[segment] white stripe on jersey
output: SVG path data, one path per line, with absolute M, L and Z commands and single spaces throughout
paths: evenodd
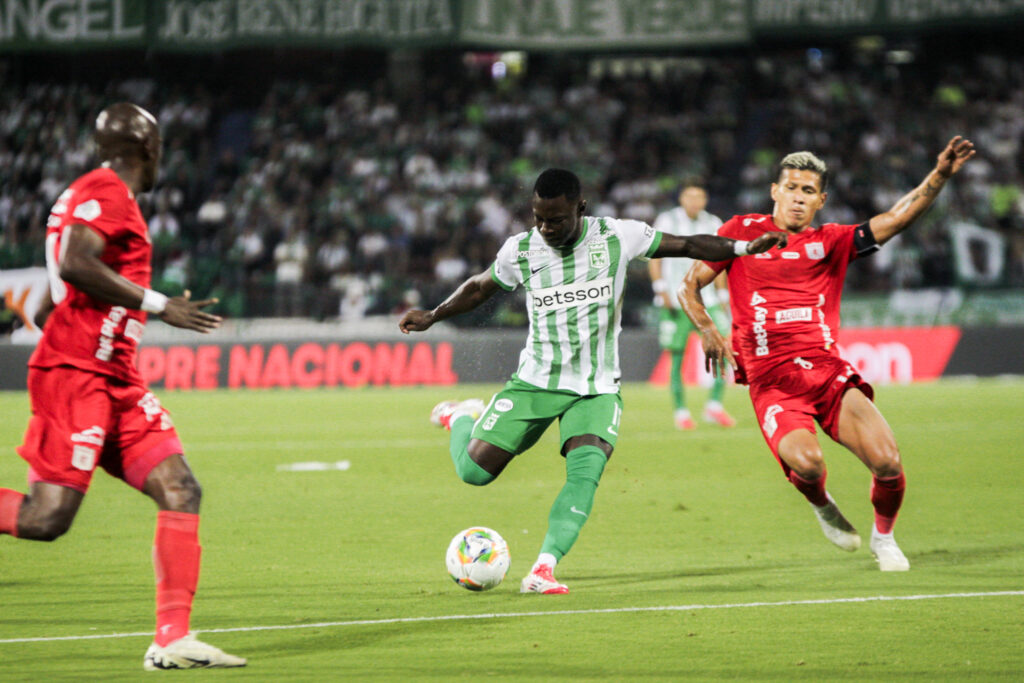
M 690 236 L 698 234 L 716 234 L 723 221 L 706 211 L 701 211 L 696 219 L 690 219 L 682 207 L 676 207 L 658 215 L 654 224 L 655 229 L 665 233 L 681 236 Z M 682 309 L 674 293 L 693 264 L 693 259 L 685 258 L 661 258 L 662 278 L 669 285 L 669 296 L 665 297 L 669 302 L 671 308 Z M 705 306 L 710 307 L 720 303 L 716 288 L 713 283 L 701 289 L 701 296 Z
M 645 256 L 655 242 L 657 232 L 650 226 L 638 221 L 585 217 L 581 239 L 569 250 L 556 250 L 547 246 L 536 229 L 509 238 L 499 252 L 492 268 L 492 277 L 507 290 L 522 285 L 527 290 L 528 338 L 515 375 L 523 381 L 544 388 L 572 391 L 582 395 L 618 392 L 620 371 L 617 339 L 621 328 L 621 311 L 628 263 L 632 259 Z

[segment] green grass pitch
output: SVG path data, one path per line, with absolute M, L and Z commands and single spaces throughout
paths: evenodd
M 860 551 L 845 554 L 825 541 L 807 504 L 784 479 L 759 435 L 744 390 L 729 389 L 726 405 L 740 421 L 732 431 L 706 424 L 686 435 L 673 430 L 667 390 L 627 384 L 619 446 L 606 471 L 591 519 L 556 574 L 572 588 L 569 596 L 519 595 L 518 584 L 540 548 L 549 508 L 564 479 L 554 428 L 489 487 L 474 488 L 457 480 L 447 453 L 447 434 L 429 425 L 426 415 L 439 398 L 489 396 L 497 387 L 188 393 L 163 392 L 204 492 L 201 531 L 204 564 L 192 623 L 205 640 L 251 659 L 246 669 L 175 674 L 266 680 L 432 680 L 490 678 L 510 680 L 1020 680 L 1024 671 L 1024 381 L 1006 379 L 879 387 L 877 402 L 895 430 L 908 474 L 908 492 L 896 532 L 913 566 L 909 573 L 881 574 L 865 545 L 871 522 L 868 472 L 853 456 L 828 441 L 829 488 L 866 540 Z M 153 581 L 150 555 L 155 510 L 149 500 L 100 471 L 70 534 L 50 545 L 0 538 L 0 680 L 119 680 L 139 678 L 152 624 Z M 447 577 L 442 556 L 455 531 L 476 524 L 494 527 L 509 541 L 513 567 L 501 587 L 479 595 L 459 588 Z M 0 393 L 0 485 L 24 490 L 25 465 L 15 453 L 29 413 L 25 393 Z M 299 472 L 278 469 L 290 463 L 346 461 L 349 469 Z M 691 406 L 699 410 L 704 392 L 690 389 Z

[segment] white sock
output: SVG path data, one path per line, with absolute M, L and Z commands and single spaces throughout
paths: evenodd
M 531 572 L 535 571 L 540 565 L 546 565 L 553 568 L 557 565 L 557 560 L 551 553 L 541 553 L 531 569 Z
M 712 400 L 713 401 L 708 401 L 705 405 L 705 410 L 708 411 L 714 410 L 719 411 L 723 410 L 723 406 L 721 402 Z

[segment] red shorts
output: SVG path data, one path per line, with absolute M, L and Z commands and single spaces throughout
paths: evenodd
M 168 413 L 145 385 L 127 382 L 106 376 L 62 366 L 50 368 L 29 368 L 28 380 L 32 414 L 19 454 L 30 464 L 29 479 L 68 487 L 85 493 L 97 464 L 140 491 L 150 471 L 168 456 L 182 453 L 181 444 Z
M 789 468 L 778 456 L 778 445 L 783 436 L 797 429 L 806 429 L 815 434 L 814 422 L 817 421 L 832 439 L 838 441 L 838 425 L 842 399 L 846 391 L 852 388 L 859 388 L 869 399 L 873 399 L 873 389 L 850 364 L 835 355 L 819 355 L 811 357 L 794 359 L 781 364 L 750 384 L 750 396 L 763 436 L 788 477 Z

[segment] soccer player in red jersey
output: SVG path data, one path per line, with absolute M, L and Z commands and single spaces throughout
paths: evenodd
M 816 214 L 826 202 L 828 170 L 823 161 L 807 151 L 786 155 L 771 191 L 774 207 L 772 215 L 737 215 L 722 225 L 718 234 L 743 241 L 772 228 L 789 234 L 788 247 L 747 258 L 694 264 L 677 291 L 685 311 L 700 332 L 708 369 L 721 374 L 727 362 L 736 369 L 738 382 L 750 384 L 750 395 L 763 435 L 788 479 L 810 502 L 826 537 L 842 549 L 855 551 L 862 541 L 825 489 L 826 468 L 815 432 L 814 421 L 833 439 L 854 453 L 872 472 L 871 500 L 875 512 L 870 547 L 883 572 L 909 570 L 909 563 L 892 536 L 892 528 L 904 496 L 905 480 L 900 455 L 891 429 L 872 401 L 874 391 L 837 352 L 834 341 L 839 323 L 840 298 L 847 267 L 853 259 L 870 254 L 912 224 L 930 206 L 945 183 L 975 155 L 973 143 L 958 136 L 951 139 L 922 183 L 888 210 L 861 224 L 811 226 Z M 731 349 L 707 314 L 699 292 L 724 269 L 728 274 L 733 320 Z
M 96 121 L 94 140 L 103 165 L 77 179 L 57 200 L 47 223 L 46 255 L 52 305 L 42 337 L 29 362 L 28 384 L 32 414 L 19 454 L 29 463 L 29 493 L 0 488 L 0 535 L 51 542 L 69 530 L 98 465 L 151 498 L 158 508 L 153 557 L 156 571 L 156 636 L 143 661 L 146 669 L 243 666 L 247 661 L 196 640 L 189 632 L 189 619 L 199 571 L 198 515 L 201 489 L 182 455 L 182 446 L 167 411 L 147 388 L 136 368 L 136 354 L 148 312 L 173 326 L 205 333 L 218 327 L 222 319 L 201 310 L 217 300 L 192 301 L 188 295 L 170 298 L 150 289 L 152 245 L 135 196 L 154 187 L 161 153 L 161 139 L 156 119 L 150 113 L 131 103 L 115 103 L 102 111 Z

